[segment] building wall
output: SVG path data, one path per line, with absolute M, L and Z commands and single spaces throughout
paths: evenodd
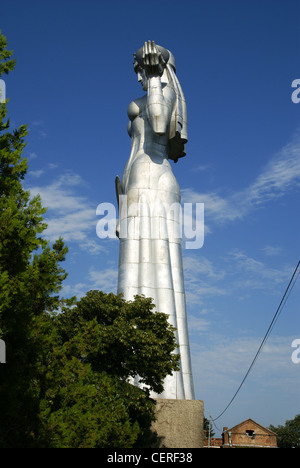
M 223 439 L 224 441 L 223 446 L 230 446 L 267 447 L 277 447 L 277 439 L 275 434 L 251 420 L 248 420 L 236 426 L 230 430 L 224 430 L 223 435 Z M 253 431 L 253 434 L 250 433 Z
M 214 438 L 214 437 L 210 439 L 210 441 L 206 438 L 204 442 L 204 448 L 207 448 L 209 443 L 209 447 L 220 448 L 222 446 L 223 442 L 222 438 Z
M 203 429 L 203 400 L 197 400 L 162 399 L 156 399 L 156 420 L 152 426 L 152 430 L 156 431 L 160 442 L 160 448 L 203 448 L 203 440 L 204 436 Z

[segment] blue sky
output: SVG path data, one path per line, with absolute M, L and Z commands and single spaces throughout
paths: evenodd
M 8 108 L 12 126 L 27 123 L 29 134 L 25 153 L 30 163 L 25 185 L 33 194 L 40 193 L 47 212 L 48 229 L 46 235 L 52 241 L 62 235 L 70 249 L 65 267 L 69 273 L 63 292 L 63 296 L 82 295 L 94 288 L 116 292 L 118 262 L 118 240 L 100 239 L 96 236 L 97 205 L 104 202 L 115 203 L 114 177 L 122 173 L 130 151 L 130 140 L 127 134 L 127 106 L 131 100 L 144 94 L 132 68 L 133 54 L 148 38 L 173 51 L 176 60 L 177 73 L 187 101 L 189 141 L 187 145 L 187 156 L 172 167 L 182 190 L 183 201 L 205 203 L 205 241 L 201 250 L 183 250 L 191 347 L 196 397 L 204 400 L 205 411 L 215 418 L 223 411 L 241 382 L 272 319 L 299 259 L 300 113 L 300 105 L 292 102 L 292 80 L 300 79 L 299 58 L 299 1 L 234 1 L 154 0 L 150 2 L 82 0 L 22 1 L 11 0 L 0 7 L 0 27 L 17 59 L 17 68 L 5 80 L 10 101 Z M 300 364 L 291 362 L 292 340 L 300 338 L 299 304 L 300 300 L 300 284 L 298 280 L 259 358 L 233 403 L 215 425 L 217 436 L 224 426 L 231 427 L 249 417 L 266 426 L 282 424 L 299 413 Z

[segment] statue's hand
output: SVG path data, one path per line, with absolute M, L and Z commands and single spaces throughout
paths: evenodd
M 148 77 L 155 76 L 162 76 L 166 65 L 165 61 L 161 53 L 157 47 L 154 41 L 149 41 L 144 43 L 143 50 L 143 58 L 144 68 L 146 73 Z

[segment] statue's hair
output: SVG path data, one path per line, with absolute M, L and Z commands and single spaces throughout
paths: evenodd
M 173 68 L 176 73 L 176 71 L 175 59 L 172 53 L 167 49 L 161 46 L 157 45 L 156 46 L 159 50 L 166 64 L 169 63 Z M 143 68 L 144 67 L 143 58 L 143 47 L 133 54 L 135 59 L 134 63 L 134 67 L 135 71 L 139 66 Z

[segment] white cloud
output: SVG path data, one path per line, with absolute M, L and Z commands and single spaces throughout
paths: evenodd
M 200 172 L 207 171 L 212 167 L 208 165 L 200 165 L 202 164 L 199 165 L 192 168 L 192 171 L 196 172 Z
M 96 212 L 96 208 L 86 196 L 78 195 L 79 190 L 87 185 L 79 175 L 69 172 L 63 174 L 54 182 L 46 186 L 33 186 L 29 187 L 32 196 L 40 194 L 43 206 L 47 208 L 47 212 L 44 218 L 48 226 L 45 232 L 45 236 L 52 241 L 56 240 L 60 236 L 67 242 L 75 242 L 79 243 L 80 248 L 94 254 L 99 253 L 105 249 L 96 235 L 96 225 L 97 221 Z
M 228 222 L 243 218 L 254 209 L 284 195 L 293 189 L 299 188 L 300 184 L 300 132 L 297 132 L 291 141 L 276 154 L 258 176 L 255 181 L 243 190 L 238 191 L 227 197 L 223 197 L 216 192 L 208 193 L 201 193 L 196 191 L 192 188 L 183 189 L 182 194 L 183 202 L 201 202 L 205 204 L 205 219 L 209 218 L 210 221 L 218 223 L 223 222 Z
M 261 342 L 262 337 L 233 337 L 227 338 L 221 335 L 211 336 L 203 345 L 191 344 L 193 374 L 196 393 L 196 398 L 203 399 L 205 404 L 206 418 L 209 413 L 213 418 L 218 418 L 214 424 L 214 430 L 217 431 L 217 437 L 221 435 L 223 426 L 231 427 L 243 420 L 251 417 L 267 427 L 270 424 L 282 424 L 291 413 L 291 420 L 297 412 L 299 407 L 299 365 L 293 364 L 291 358 L 292 351 L 291 344 L 295 336 L 287 336 L 271 335 L 262 350 L 235 399 L 231 402 L 248 370 Z M 218 419 L 225 409 L 225 413 Z M 284 393 L 285 399 L 281 398 Z
M 58 165 L 53 163 L 49 163 L 48 166 L 49 169 L 54 169 L 58 168 Z
M 30 124 L 31 129 L 35 131 L 35 133 L 37 133 L 40 138 L 46 138 L 48 135 L 45 129 L 44 121 L 42 120 L 35 120 L 34 122 L 33 120 Z
M 36 153 L 32 152 L 30 152 L 28 157 L 27 158 L 28 160 L 32 160 L 38 158 L 38 155 Z
M 187 302 L 190 305 L 203 304 L 204 299 L 208 296 L 219 296 L 228 294 L 226 288 L 219 285 L 219 282 L 225 277 L 225 272 L 221 270 L 216 270 L 211 261 L 210 261 L 203 257 L 199 258 L 193 257 L 183 256 L 184 274 L 185 287 Z
M 197 317 L 193 315 L 188 315 L 188 326 L 190 334 L 196 333 L 197 334 L 201 332 L 205 332 L 210 328 L 211 324 L 211 322 L 201 317 Z
M 37 178 L 41 177 L 45 172 L 44 170 L 36 170 L 34 171 L 30 171 L 29 170 L 28 175 L 32 177 Z
M 194 257 L 184 256 L 183 260 L 184 264 L 184 268 L 185 272 L 191 281 L 194 277 L 195 273 L 201 274 L 204 276 L 214 280 L 219 280 L 223 278 L 225 274 L 224 271 L 216 271 L 211 261 L 203 257 L 199 258 Z
M 270 162 L 262 173 L 248 189 L 248 198 L 251 203 L 260 204 L 283 195 L 292 188 L 299 187 L 300 183 L 300 136 L 298 132 L 291 142 L 286 145 Z
M 226 258 L 227 263 L 229 266 L 227 270 L 235 279 L 230 283 L 235 289 L 246 290 L 259 290 L 277 293 L 277 286 L 283 285 L 290 277 L 293 269 L 287 265 L 281 266 L 281 268 L 274 268 L 270 267 L 265 263 L 248 256 L 243 252 L 242 252 L 237 249 L 232 250 L 234 251 L 229 252 Z
M 90 269 L 86 279 L 86 282 L 82 282 L 74 284 L 73 285 L 69 284 L 64 285 L 62 292 L 62 296 L 67 297 L 76 296 L 78 300 L 82 297 L 86 295 L 89 290 L 100 290 L 108 294 L 111 292 L 115 294 L 117 293 L 118 268 L 114 267 L 110 267 L 102 270 L 98 270 L 93 267 Z
M 228 253 L 216 263 L 211 261 L 204 257 L 183 256 L 184 274 L 186 296 L 188 309 L 197 307 L 197 314 L 204 316 L 205 313 L 215 315 L 212 304 L 218 298 L 227 296 L 227 304 L 233 298 L 234 302 L 248 299 L 254 291 L 260 292 L 264 294 L 278 294 L 278 288 L 284 288 L 290 277 L 294 268 L 287 264 L 281 265 L 277 268 L 272 267 L 268 263 L 252 257 L 236 248 Z M 208 321 L 205 326 L 209 325 Z M 207 306 L 209 310 L 207 313 Z
M 95 270 L 94 268 L 90 269 L 89 274 L 89 278 L 91 282 L 91 287 L 95 289 L 101 290 L 107 293 L 112 292 L 116 294 L 117 283 L 118 275 L 118 268 L 113 267 L 102 270 Z
M 61 296 L 65 298 L 69 298 L 75 296 L 77 300 L 79 300 L 84 296 L 85 296 L 87 292 L 89 289 L 87 284 L 83 283 L 78 283 L 74 285 L 64 285 L 61 294 Z
M 206 347 L 192 345 L 192 358 L 196 383 L 196 385 L 199 378 L 199 387 L 203 388 L 204 382 L 207 389 L 221 388 L 219 389 L 230 388 L 236 390 L 249 368 L 261 344 L 262 337 L 240 337 L 227 339 L 222 336 L 215 335 L 210 342 L 206 341 Z M 297 366 L 292 363 L 291 356 L 293 350 L 291 346 L 294 337 L 286 336 L 271 335 L 266 342 L 259 355 L 249 375 L 248 379 L 259 382 L 260 388 L 262 384 L 267 388 L 273 389 L 275 380 L 277 391 L 281 387 L 283 390 L 288 380 L 297 381 L 299 382 Z M 247 379 L 244 385 L 249 384 Z
M 241 209 L 237 200 L 233 203 L 230 198 L 223 198 L 214 192 L 210 193 L 199 193 L 190 188 L 182 189 L 182 199 L 183 203 L 204 203 L 205 217 L 205 221 L 207 217 L 217 222 L 228 221 L 232 221 L 243 216 Z
M 280 247 L 272 246 L 268 245 L 261 249 L 264 254 L 264 255 L 272 257 L 278 255 L 282 250 L 282 248 Z

